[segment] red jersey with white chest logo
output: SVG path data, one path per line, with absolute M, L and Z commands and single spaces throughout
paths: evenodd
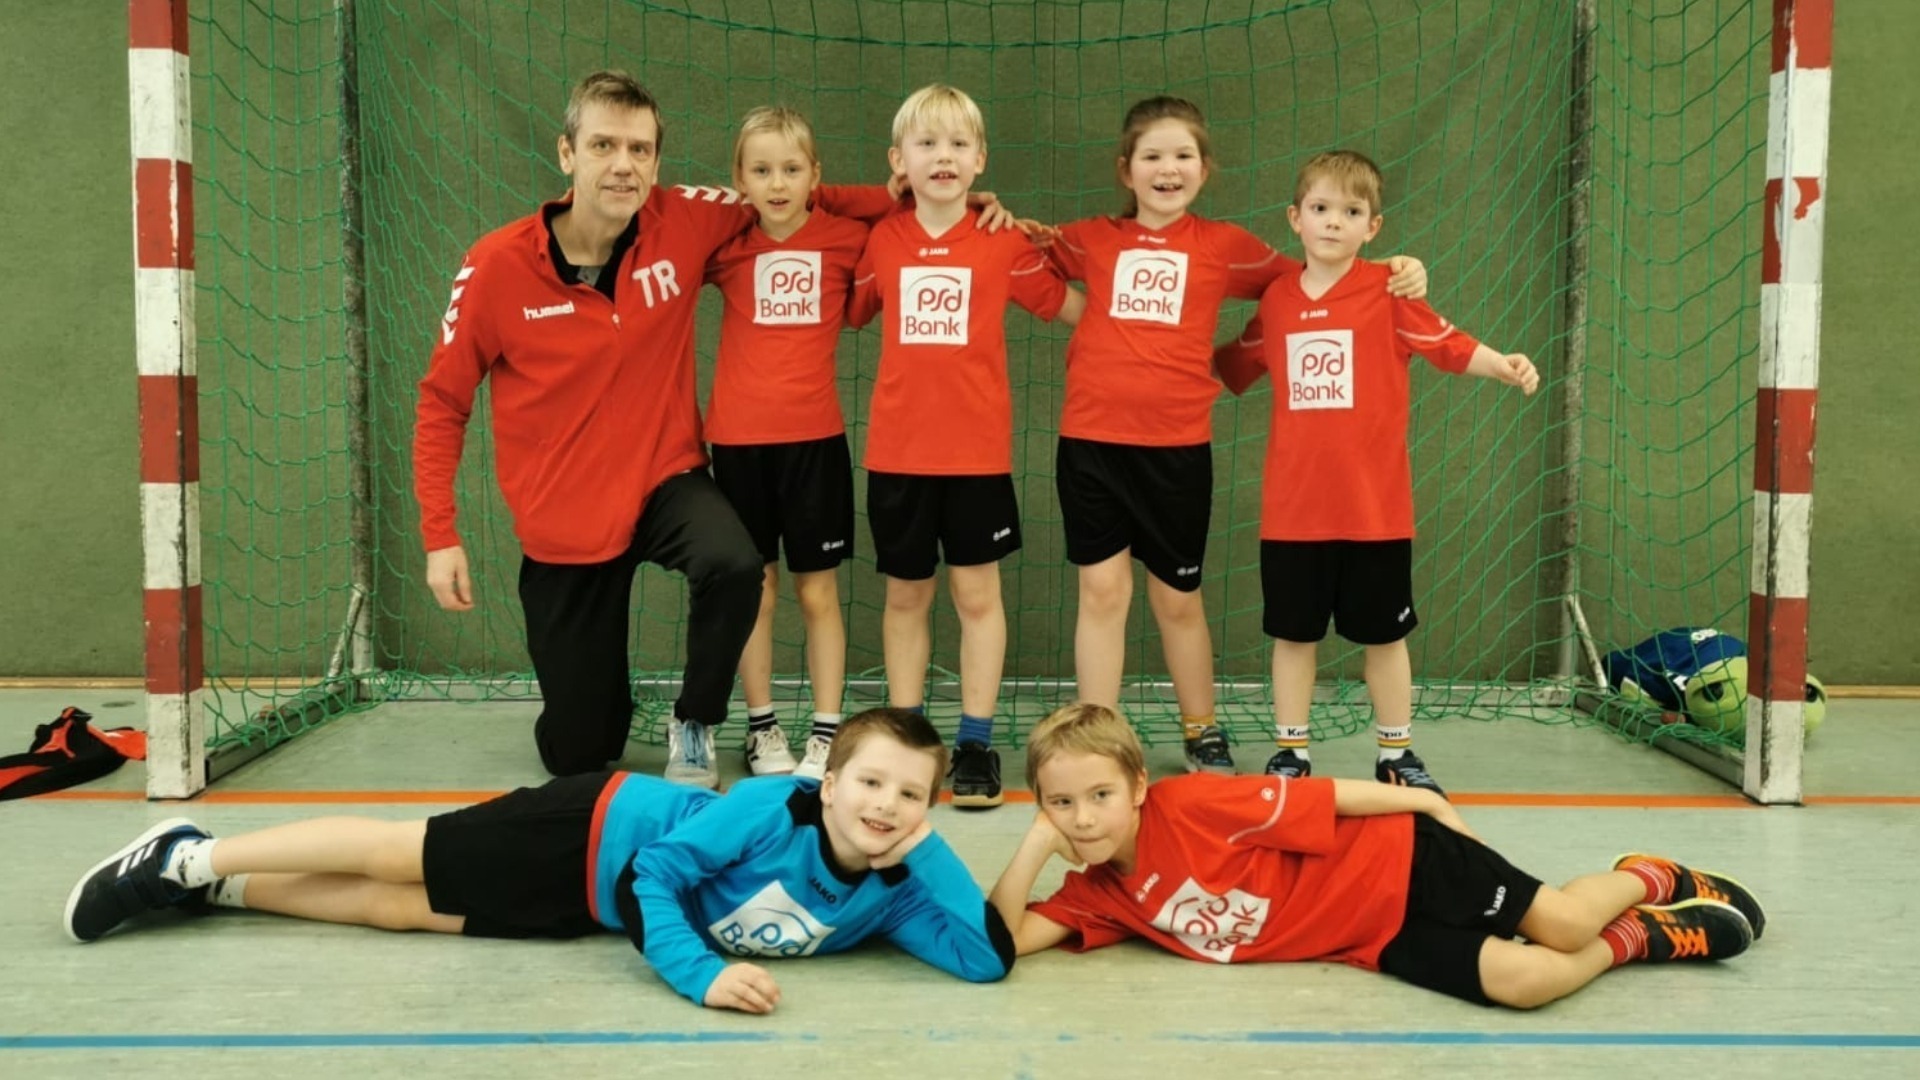
M 937 238 L 929 235 L 913 212 L 900 212 L 875 225 L 857 271 L 847 321 L 861 327 L 885 309 L 881 358 L 870 406 L 865 465 L 869 470 L 920 475 L 990 475 L 1011 473 L 1012 412 L 1004 322 L 1006 305 L 1013 301 L 1044 320 L 1055 316 L 1066 296 L 1065 283 L 1036 246 L 1015 228 L 988 234 L 977 227 L 978 213 L 972 210 Z
M 1211 442 L 1212 409 L 1221 387 L 1212 370 L 1212 352 L 1220 305 L 1227 296 L 1256 299 L 1278 276 L 1298 274 L 1300 265 L 1241 227 L 1188 214 L 1162 229 L 1146 228 L 1133 218 L 1096 218 L 1067 224 L 1047 253 L 1066 278 L 1084 282 L 1088 305 L 1068 344 L 1065 402 L 1060 429 L 1063 436 L 1140 446 L 1188 446 Z
M 478 384 L 488 378 L 497 479 L 525 555 L 541 562 L 584 564 L 608 561 L 628 548 L 644 502 L 661 481 L 706 462 L 695 395 L 694 326 L 697 293 L 710 254 L 751 222 L 735 195 L 714 188 L 676 191 L 655 187 L 638 213 L 638 235 L 618 266 L 601 271 L 621 274 L 612 299 L 591 285 L 563 281 L 550 253 L 544 209 L 490 233 L 473 246 L 459 272 L 420 391 L 414 445 L 414 480 L 425 547 L 434 550 L 460 544 L 455 517 L 454 481 Z
M 763 445 L 829 438 L 845 431 L 836 377 L 835 354 L 854 271 L 869 235 L 866 224 L 813 210 L 804 224 L 785 240 L 776 240 L 756 226 L 722 247 L 707 268 L 707 281 L 721 289 L 724 311 L 706 422 L 709 441 L 722 445 Z
M 1123 875 L 1107 863 L 1068 873 L 1059 891 L 1029 909 L 1077 934 L 1066 946 L 1079 952 L 1139 936 L 1189 958 L 1220 962 L 1329 960 L 1377 970 L 1378 954 L 1398 932 L 1404 920 L 1413 855 L 1412 815 L 1336 817 L 1331 780 L 1192 774 L 1152 783 L 1141 808 L 1133 868 Z
M 1390 272 L 1385 265 L 1360 260 L 1321 297 L 1308 297 L 1298 276 L 1277 280 L 1262 297 L 1258 315 L 1235 344 L 1222 349 L 1219 366 L 1227 385 L 1238 393 L 1265 372 L 1273 379 L 1272 419 L 1263 476 L 1262 540 L 1408 540 L 1414 535 L 1414 511 L 1407 435 L 1410 413 L 1410 362 L 1416 354 L 1452 374 L 1464 372 L 1480 343 L 1434 312 L 1424 301 L 1389 297 L 1384 286 Z

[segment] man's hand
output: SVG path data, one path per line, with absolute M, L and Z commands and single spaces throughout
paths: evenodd
M 1537 370 L 1528 357 L 1523 354 L 1507 354 L 1500 357 L 1494 368 L 1494 377 L 1503 383 L 1520 388 L 1529 397 L 1538 389 L 1539 377 Z
M 732 1009 L 753 1014 L 765 1015 L 772 1012 L 780 1000 L 780 991 L 774 979 L 765 969 L 750 963 L 736 962 L 728 965 L 707 989 L 703 1002 L 706 1007 Z
M 913 849 L 933 833 L 931 823 L 923 819 L 919 825 L 887 850 L 872 858 L 870 862 L 871 868 L 878 870 L 900 865 Z
M 473 608 L 472 587 L 468 559 L 463 546 L 454 546 L 427 552 L 427 582 L 439 606 L 448 611 L 468 611 Z
M 1427 294 L 1427 275 L 1424 265 L 1419 259 L 1404 255 L 1396 255 L 1388 258 L 1386 264 L 1390 271 L 1388 290 L 1391 296 L 1407 299 L 1423 299 Z

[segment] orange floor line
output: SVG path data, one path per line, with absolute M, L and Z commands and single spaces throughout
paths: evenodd
M 215 790 L 186 801 L 207 805 L 464 805 L 483 801 L 503 793 L 499 790 Z M 1460 806 L 1553 808 L 1702 809 L 1752 809 L 1758 806 L 1739 794 L 1707 795 L 1614 794 L 1602 793 L 1492 793 L 1454 792 L 1450 800 Z M 1920 806 L 1920 795 L 1815 795 L 1804 799 L 1808 806 Z M 35 796 L 37 800 L 87 802 L 128 802 L 145 800 L 142 791 L 87 791 L 69 790 Z M 1006 803 L 1032 804 L 1035 798 L 1030 791 L 1015 789 L 1005 792 Z M 942 802 L 950 802 L 950 793 L 942 793 Z

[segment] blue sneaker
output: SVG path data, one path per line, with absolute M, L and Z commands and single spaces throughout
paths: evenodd
M 719 781 L 712 728 L 705 724 L 676 717 L 669 723 L 669 745 L 667 762 L 663 775 L 668 781 L 712 789 L 717 787 Z
M 156 824 L 88 871 L 72 889 L 65 910 L 65 927 L 74 942 L 93 942 L 138 914 L 191 905 L 204 897 L 206 888 L 187 889 L 161 876 L 174 845 L 183 840 L 211 840 L 211 835 L 186 818 L 173 818 Z

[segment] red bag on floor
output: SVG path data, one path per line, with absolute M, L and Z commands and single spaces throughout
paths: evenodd
M 29 797 L 91 781 L 112 773 L 127 760 L 146 758 L 146 734 L 130 727 L 100 730 L 90 726 L 91 715 L 80 709 L 68 706 L 54 722 L 38 726 L 29 752 L 0 756 L 0 800 Z

